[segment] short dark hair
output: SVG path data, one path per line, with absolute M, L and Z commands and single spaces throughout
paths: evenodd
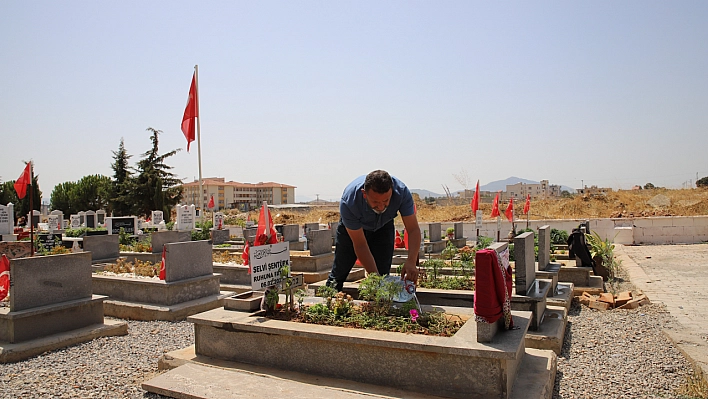
M 391 176 L 385 171 L 381 170 L 376 170 L 371 172 L 366 176 L 364 184 L 364 191 L 369 191 L 370 189 L 377 193 L 382 194 L 386 193 L 392 189 L 393 183 Z

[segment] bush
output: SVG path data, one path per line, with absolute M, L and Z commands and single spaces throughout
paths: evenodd
M 567 243 L 567 239 L 568 241 L 569 236 L 568 232 L 564 230 L 560 230 L 553 228 L 552 227 L 550 234 L 550 238 L 551 244 L 562 245 L 568 244 Z

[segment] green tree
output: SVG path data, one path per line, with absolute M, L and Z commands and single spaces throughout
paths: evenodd
M 128 165 L 129 160 L 132 156 L 127 154 L 124 144 L 124 139 L 121 138 L 118 150 L 113 152 L 113 157 L 114 161 L 111 167 L 114 172 L 111 190 L 111 199 L 109 203 L 109 210 L 113 212 L 116 216 L 123 216 L 132 215 L 134 206 L 131 194 L 133 191 L 133 175 L 132 168 Z
M 696 181 L 696 186 L 699 187 L 704 188 L 708 188 L 708 176 L 706 176 Z
M 74 214 L 81 211 L 105 209 L 107 207 L 111 188 L 111 178 L 101 175 L 88 175 L 83 177 L 77 182 L 66 182 L 58 184 L 51 193 L 50 206 L 54 211 L 56 209 L 61 210 L 66 214 Z
M 648 189 L 646 190 L 657 188 L 651 183 L 647 183 L 644 185 L 644 189 Z
M 151 132 L 152 148 L 143 154 L 141 159 L 137 164 L 137 175 L 134 180 L 133 194 L 137 215 L 149 217 L 151 210 L 163 210 L 165 222 L 169 222 L 171 209 L 181 200 L 182 194 L 181 180 L 177 178 L 174 173 L 170 172 L 171 167 L 164 163 L 166 159 L 177 153 L 181 149 L 176 149 L 161 155 L 158 150 L 158 135 L 163 132 L 150 127 L 146 131 Z
M 61 210 L 66 215 L 75 214 L 81 210 L 76 207 L 75 198 L 71 197 L 74 196 L 76 183 L 74 182 L 63 182 L 55 186 L 51 194 L 50 201 L 50 208 L 53 210 Z
M 567 190 L 563 190 L 561 193 L 561 198 L 572 198 L 572 194 L 568 191 Z

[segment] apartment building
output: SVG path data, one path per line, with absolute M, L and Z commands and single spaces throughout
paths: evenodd
M 245 211 L 258 208 L 264 200 L 270 205 L 295 204 L 295 186 L 272 182 L 244 183 L 230 181 L 226 182 L 224 177 L 203 178 L 202 191 L 202 199 L 206 205 L 213 194 L 215 210 L 232 209 L 237 209 Z M 183 194 L 181 204 L 195 204 L 199 208 L 199 180 L 183 184 Z

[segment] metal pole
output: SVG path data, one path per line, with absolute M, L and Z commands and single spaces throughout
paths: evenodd
M 33 257 L 34 255 L 34 240 L 33 217 L 33 204 L 32 187 L 33 165 L 31 160 L 30 163 L 30 182 L 29 199 L 30 205 L 29 216 L 30 226 L 31 248 L 31 252 L 30 256 Z
M 195 65 L 195 86 L 197 106 L 197 138 L 198 146 L 199 180 L 200 216 L 201 222 L 203 227 L 204 221 L 204 216 L 205 210 L 203 192 L 202 165 L 201 156 L 200 133 L 200 126 L 201 116 L 199 108 L 198 71 L 198 65 Z

